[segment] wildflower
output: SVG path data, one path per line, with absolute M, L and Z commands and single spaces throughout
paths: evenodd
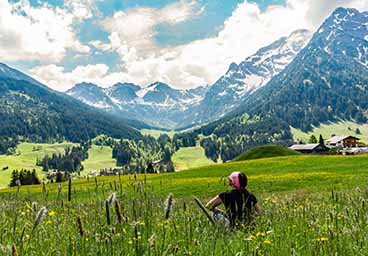
M 51 225 L 52 223 L 51 219 L 50 221 L 49 219 L 46 223 L 47 225 Z
M 56 215 L 56 212 L 54 211 L 50 211 L 48 214 L 48 216 L 52 217 Z
M 316 239 L 318 240 L 316 241 L 323 242 L 327 242 L 329 239 L 326 237 L 321 237 Z
M 264 241 L 264 244 L 267 245 L 271 245 L 273 243 L 271 241 L 267 239 L 267 240 Z
M 21 214 L 22 216 L 26 215 L 26 212 L 22 211 Z
M 244 240 L 251 241 L 256 240 L 256 237 L 254 235 L 250 235 L 249 237 Z
M 264 237 L 266 234 L 263 232 L 257 232 L 256 237 L 260 237 L 260 236 Z

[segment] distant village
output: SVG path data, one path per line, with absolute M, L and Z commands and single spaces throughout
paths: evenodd
M 336 154 L 345 155 L 349 155 L 368 154 L 368 146 L 360 142 L 360 138 L 351 135 L 343 136 L 333 136 L 325 141 L 321 135 L 318 140 L 313 134 L 306 145 L 303 141 L 299 141 L 295 144 L 288 148 L 303 154 L 317 155 L 331 155 L 329 154 L 338 155 Z M 91 177 L 98 176 L 109 176 L 113 175 L 126 174 L 131 173 L 120 166 L 120 168 L 114 167 L 116 168 L 106 168 L 99 171 L 95 170 L 90 171 L 87 176 Z M 151 170 L 147 173 L 157 173 L 162 172 L 163 165 L 163 161 L 158 160 L 151 163 L 149 167 Z
M 333 136 L 325 142 L 321 135 L 318 143 L 316 138 L 313 135 L 310 140 L 311 143 L 305 144 L 300 142 L 289 147 L 289 149 L 299 152 L 303 154 L 330 154 L 353 155 L 364 154 L 368 153 L 368 146 L 362 143 L 360 143 L 360 139 L 356 137 L 351 135 L 345 136 Z

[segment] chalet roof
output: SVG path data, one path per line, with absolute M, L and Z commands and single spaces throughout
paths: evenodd
M 327 143 L 331 144 L 335 144 L 340 142 L 346 139 L 351 138 L 358 140 L 360 140 L 360 139 L 353 136 L 335 136 L 331 137 L 331 138 L 327 140 Z
M 319 142 L 314 144 L 296 144 L 289 147 L 289 149 L 296 150 L 296 151 L 301 150 L 313 150 L 320 146 Z

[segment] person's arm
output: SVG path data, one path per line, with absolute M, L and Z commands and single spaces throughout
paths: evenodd
M 217 208 L 216 207 L 222 204 L 222 202 L 221 198 L 217 195 L 217 196 L 213 198 L 206 204 L 206 208 L 210 209 L 209 210 L 213 211 Z
M 258 202 L 254 205 L 255 210 L 257 215 L 261 215 L 262 214 L 262 210 Z

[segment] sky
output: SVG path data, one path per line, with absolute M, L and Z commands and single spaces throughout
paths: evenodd
M 264 46 L 299 29 L 316 30 L 335 8 L 342 6 L 356 8 L 361 11 L 368 11 L 368 0 L 205 0 L 27 0 L 0 0 L 0 62 L 7 64 L 28 74 L 54 89 L 60 91 L 66 91 L 81 82 L 91 82 L 105 88 L 119 82 L 131 82 L 144 87 L 158 81 L 166 83 L 173 87 L 186 89 L 213 84 L 219 77 L 225 73 L 232 62 L 238 63 Z

